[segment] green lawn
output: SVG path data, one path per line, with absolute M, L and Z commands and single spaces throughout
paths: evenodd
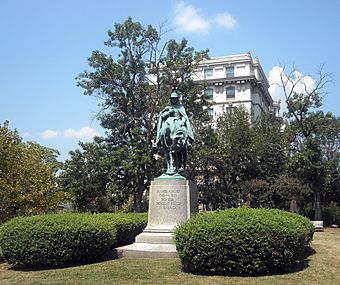
M 302 269 L 297 268 L 295 272 L 287 274 L 258 277 L 235 277 L 213 276 L 201 276 L 183 273 L 180 268 L 180 263 L 178 259 L 137 259 L 125 258 L 93 264 L 54 270 L 26 271 L 18 271 L 11 269 L 9 265 L 5 263 L 0 264 L 0 285 L 15 284 L 30 284 L 34 285 L 45 284 L 60 284 L 64 285 L 71 284 L 91 285 L 112 284 L 176 284 L 185 285 L 202 284 L 206 285 L 231 284 L 235 285 L 242 284 L 255 284 L 259 285 L 264 284 L 280 284 L 285 285 L 292 284 L 325 285 L 340 284 L 340 229 L 326 229 L 325 232 L 319 232 L 315 233 L 312 245 L 312 249 L 315 253 L 307 257 L 304 268 Z

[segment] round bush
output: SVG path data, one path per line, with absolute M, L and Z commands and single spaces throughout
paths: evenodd
M 0 244 L 4 257 L 8 263 L 15 266 L 28 267 L 48 267 L 63 266 L 72 263 L 86 262 L 97 260 L 102 257 L 111 247 L 126 243 L 133 242 L 135 236 L 142 231 L 146 224 L 147 219 L 147 215 L 129 214 L 86 214 L 64 213 L 62 214 L 53 214 L 37 216 L 16 218 L 2 225 L 0 231 Z
M 17 266 L 26 266 L 30 267 L 43 266 L 61 266 L 70 263 L 77 262 L 81 262 L 98 259 L 107 251 L 113 242 L 111 233 L 95 225 L 92 221 L 90 216 L 82 215 L 64 214 L 52 215 L 45 215 L 22 218 L 15 218 L 2 226 L 0 236 L 0 244 L 5 258 L 8 263 Z
M 214 274 L 241 275 L 255 275 L 284 270 L 290 268 L 299 258 L 305 247 L 309 245 L 313 235 L 313 226 L 308 219 L 296 214 L 273 209 L 261 209 L 239 208 L 198 214 L 176 229 L 175 238 L 176 246 L 184 269 L 192 272 Z
M 147 213 L 121 213 L 117 214 L 107 213 L 102 213 L 93 215 L 91 215 L 97 225 L 102 227 L 106 230 L 110 232 L 113 238 L 113 243 L 110 247 L 116 247 L 124 245 L 133 243 L 135 239 L 136 235 L 140 234 L 146 226 L 147 222 Z

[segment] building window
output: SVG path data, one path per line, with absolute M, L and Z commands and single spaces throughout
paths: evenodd
M 211 108 L 207 109 L 207 110 L 209 117 L 213 118 L 214 112 L 213 108 Z
M 226 98 L 228 99 L 235 98 L 235 87 L 227 87 L 226 90 Z
M 213 69 L 211 68 L 207 69 L 204 69 L 204 77 L 212 77 L 213 75 Z
M 234 77 L 234 67 L 226 67 L 226 76 L 227 78 L 231 78 Z
M 204 91 L 205 98 L 208 99 L 212 99 L 213 97 L 213 88 L 206 88 Z
M 226 114 L 229 115 L 233 114 L 236 109 L 236 107 L 227 107 L 225 110 Z

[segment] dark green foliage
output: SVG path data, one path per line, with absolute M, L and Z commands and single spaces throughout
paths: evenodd
M 97 117 L 106 131 L 106 136 L 97 139 L 99 143 L 99 151 L 92 152 L 90 148 L 82 153 L 73 153 L 71 159 L 66 166 L 72 166 L 65 169 L 64 177 L 68 181 L 76 181 L 71 185 L 75 203 L 83 208 L 88 205 L 81 205 L 82 196 L 88 198 L 95 207 L 103 208 L 111 205 L 120 206 L 132 196 L 135 213 L 143 211 L 143 196 L 148 189 L 152 179 L 162 173 L 163 160 L 156 160 L 152 147 L 152 143 L 156 136 L 155 127 L 159 112 L 168 104 L 170 92 L 175 88 L 182 97 L 182 102 L 190 117 L 199 118 L 204 113 L 203 106 L 207 105 L 206 100 L 200 100 L 200 90 L 204 87 L 194 83 L 192 78 L 199 61 L 208 56 L 207 51 L 196 52 L 185 39 L 179 41 L 162 39 L 164 32 L 161 27 L 158 31 L 150 25 L 144 26 L 138 22 L 134 22 L 130 17 L 122 23 L 116 23 L 113 30 L 108 31 L 108 40 L 104 43 L 107 48 L 108 54 L 98 51 L 94 51 L 88 60 L 89 70 L 82 72 L 77 78 L 78 86 L 83 87 L 85 95 L 95 96 L 100 98 L 101 111 Z M 80 161 L 90 155 L 96 158 L 95 163 L 87 163 L 83 165 Z M 97 204 L 94 196 L 100 196 L 98 200 L 106 203 Z M 88 172 L 93 170 L 90 177 L 86 176 Z M 109 195 L 115 199 L 108 200 Z M 105 161 L 99 162 L 103 156 Z
M 232 186 L 233 194 L 232 200 L 238 201 L 239 205 L 247 204 L 252 208 L 274 208 L 289 211 L 291 204 L 292 199 L 297 202 L 297 205 L 304 205 L 306 199 L 312 194 L 308 186 L 302 184 L 298 179 L 294 179 L 286 176 L 281 175 L 275 180 L 269 181 L 257 179 L 246 181 L 241 181 Z
M 270 115 L 262 116 L 252 124 L 247 110 L 243 108 L 238 108 L 231 114 L 223 114 L 216 123 L 216 130 L 209 125 L 194 125 L 196 134 L 196 143 L 193 147 L 193 156 L 189 157 L 188 170 L 191 178 L 197 181 L 200 194 L 200 202 L 215 209 L 223 209 L 237 206 L 239 203 L 252 201 L 256 206 L 267 207 L 277 206 L 272 203 L 274 183 L 282 173 L 286 160 L 284 150 L 283 136 L 276 118 Z M 249 186 L 259 191 L 255 194 Z M 271 192 L 263 191 L 271 188 Z
M 175 240 L 178 252 L 184 269 L 190 271 L 211 274 L 246 275 L 256 275 L 288 269 L 297 261 L 301 253 L 311 240 L 313 235 L 313 226 L 309 220 L 299 215 L 278 210 L 268 209 L 235 208 L 222 211 L 210 212 L 198 214 L 187 222 L 176 229 Z
M 26 218 L 17 218 L 10 221 L 2 227 L 1 240 L 1 245 L 4 256 L 8 263 L 19 266 L 57 266 L 64 265 L 71 262 L 79 262 L 97 259 L 108 250 L 113 241 L 111 233 L 97 226 L 92 222 L 90 217 L 68 214 L 62 215 L 51 215 L 37 216 Z
M 109 212 L 113 210 L 113 203 L 112 198 L 113 186 L 109 174 L 111 170 L 113 162 L 110 158 L 110 154 L 103 145 L 95 140 L 93 143 L 78 143 L 81 148 L 70 152 L 71 159 L 65 161 L 62 171 L 58 178 L 58 186 L 68 193 L 73 207 L 77 212 Z
M 16 218 L 3 225 L 0 230 L 0 245 L 2 249 L 4 257 L 9 264 L 20 267 L 45 267 L 64 266 L 71 263 L 87 262 L 98 260 L 112 247 L 133 242 L 135 236 L 142 231 L 146 224 L 147 218 L 145 214 L 83 214 L 66 213 L 62 214 L 53 214 L 20 218 Z
M 324 226 L 328 227 L 334 224 L 339 226 L 340 224 L 340 206 L 335 202 L 331 202 L 330 205 L 322 207 L 322 218 L 324 225 Z M 315 212 L 312 203 L 308 203 L 302 210 L 303 215 L 313 220 L 315 215 Z
M 332 203 L 328 206 L 323 208 L 323 217 L 324 225 L 326 226 L 330 226 L 333 224 L 340 225 L 340 206 L 335 202 L 330 202 Z
M 124 213 L 120 214 L 102 213 L 103 214 L 98 214 L 91 216 L 96 220 L 100 221 L 101 225 L 105 225 L 105 229 L 111 232 L 114 239 L 114 243 L 110 247 L 116 247 L 132 243 L 134 242 L 135 236 L 142 232 L 145 227 L 147 223 L 147 213 L 130 213 L 126 214 Z

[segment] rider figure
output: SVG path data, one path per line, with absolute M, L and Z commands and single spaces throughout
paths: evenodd
M 179 144 L 182 149 L 191 147 L 191 143 L 194 142 L 194 137 L 192 128 L 189 119 L 183 106 L 179 101 L 179 96 L 174 92 L 170 94 L 170 101 L 171 105 L 163 109 L 160 113 L 157 128 L 156 144 L 163 147 L 167 154 L 167 174 L 172 174 L 177 173 L 178 169 L 178 165 L 174 165 L 174 162 L 176 162 L 175 152 L 177 151 L 176 146 L 179 147 Z

